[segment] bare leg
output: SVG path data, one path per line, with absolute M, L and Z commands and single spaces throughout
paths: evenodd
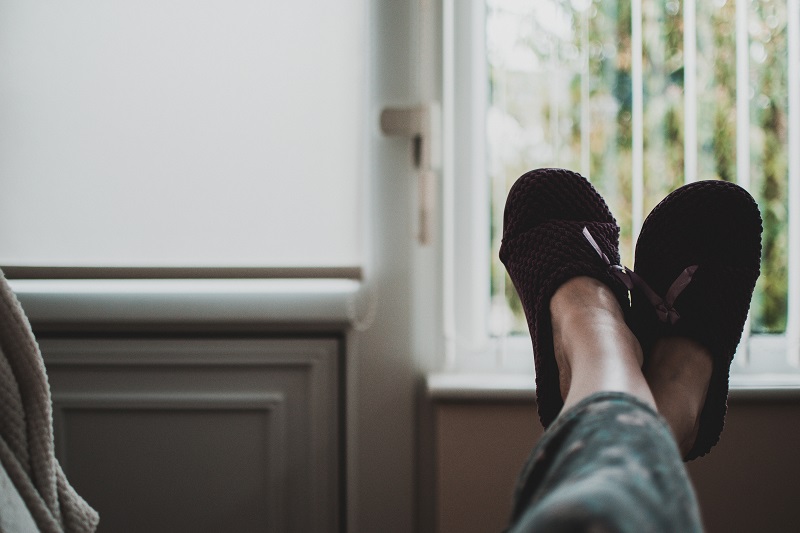
M 658 340 L 650 355 L 645 375 L 659 410 L 669 424 L 684 457 L 691 449 L 696 439 L 699 425 L 699 417 L 706 398 L 706 394 L 713 366 L 711 355 L 706 348 L 691 339 L 680 337 L 671 337 Z
M 622 311 L 611 290 L 598 280 L 588 277 L 577 277 L 566 282 L 555 292 L 550 302 L 556 362 L 559 368 L 560 386 L 566 410 L 592 394 L 603 391 L 616 391 L 628 393 L 656 408 L 656 402 L 641 370 L 643 358 L 641 346 L 625 322 Z

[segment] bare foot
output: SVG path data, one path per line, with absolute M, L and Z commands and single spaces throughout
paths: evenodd
M 660 412 L 669 424 L 684 457 L 690 451 L 697 437 L 700 415 L 705 402 L 707 390 L 713 367 L 713 362 L 710 352 L 700 344 L 690 339 L 682 337 L 659 338 L 648 358 L 645 375 Z
M 640 344 L 625 322 L 622 310 L 612 291 L 603 283 L 591 277 L 577 277 L 566 282 L 555 292 L 550 302 L 555 357 L 559 372 L 560 386 L 565 410 L 593 393 L 604 391 L 626 392 L 641 399 L 655 408 L 656 404 L 641 371 L 643 356 Z

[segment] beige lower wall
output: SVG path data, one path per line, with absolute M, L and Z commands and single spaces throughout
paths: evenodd
M 689 464 L 690 473 L 696 487 L 707 531 L 713 533 L 797 531 L 800 523 L 800 506 L 797 502 L 800 495 L 800 400 L 735 400 L 731 402 L 725 430 L 719 443 L 710 454 Z M 435 402 L 436 530 L 440 533 L 498 532 L 506 526 L 516 477 L 531 448 L 542 433 L 533 402 L 509 401 L 453 402 Z
M 459 533 L 501 531 L 506 524 L 510 513 L 513 489 L 516 477 L 533 444 L 542 433 L 533 403 L 442 403 L 435 406 L 436 442 L 436 531 L 443 533 Z

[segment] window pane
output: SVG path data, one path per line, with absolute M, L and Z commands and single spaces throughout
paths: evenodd
M 621 226 L 622 263 L 633 267 L 632 218 L 634 131 L 637 126 L 643 129 L 644 213 L 648 213 L 664 196 L 685 182 L 685 154 L 697 155 L 697 178 L 736 181 L 742 170 L 737 165 L 737 105 L 749 105 L 750 189 L 759 203 L 764 219 L 763 264 L 751 311 L 753 332 L 781 333 L 786 329 L 787 287 L 788 101 L 787 0 L 747 0 L 749 42 L 749 96 L 737 95 L 737 25 L 737 9 L 734 1 L 693 2 L 642 0 L 642 21 L 632 21 L 632 1 L 554 0 L 533 3 L 516 0 L 487 0 L 490 87 L 488 138 L 493 188 L 493 260 L 494 333 L 526 330 L 519 303 L 497 255 L 502 231 L 502 210 L 509 187 L 520 174 L 535 167 L 560 166 L 586 174 L 605 197 Z M 694 75 L 696 86 L 696 147 L 685 145 L 686 108 L 685 75 Z M 684 72 L 684 5 L 695 10 L 696 32 L 687 38 L 696 44 L 696 66 L 691 73 Z M 641 124 L 633 124 L 633 60 L 640 53 L 642 58 L 641 82 L 644 113 Z M 642 23 L 642 50 L 632 50 L 633 23 Z M 496 320 L 505 313 L 513 315 L 513 319 Z M 496 324 L 511 324 L 505 330 Z
M 684 106 L 683 33 L 681 4 L 676 0 L 645 0 L 642 4 L 644 136 L 644 183 L 645 187 L 644 212 L 649 213 L 652 208 L 671 191 L 684 183 L 684 163 L 683 110 Z
M 520 303 L 498 257 L 502 227 L 502 215 L 507 191 L 519 175 L 530 169 L 546 166 L 562 166 L 573 167 L 580 162 L 571 140 L 575 124 L 571 113 L 573 96 L 570 85 L 579 69 L 579 54 L 576 46 L 571 10 L 558 2 L 536 2 L 489 0 L 487 18 L 487 45 L 490 91 L 487 122 L 489 151 L 489 170 L 493 185 L 492 221 L 494 226 L 492 251 L 492 329 L 495 334 L 526 331 L 526 327 Z
M 787 268 L 788 252 L 787 248 L 788 130 L 788 81 L 787 10 L 786 0 L 750 0 L 748 28 L 750 40 L 750 137 L 751 145 L 750 164 L 751 188 L 761 208 L 764 225 L 762 245 L 762 273 L 756 288 L 752 312 L 754 332 L 783 332 L 786 326 L 787 292 L 788 285 Z
M 594 2 L 589 9 L 589 57 L 588 72 L 584 73 L 590 86 L 590 161 L 589 178 L 603 196 L 616 218 L 621 228 L 620 250 L 623 264 L 633 265 L 633 255 L 631 208 L 632 204 L 632 156 L 631 17 L 630 0 Z
M 491 178 L 493 185 L 493 255 L 492 260 L 493 334 L 525 332 L 527 328 L 516 293 L 497 256 L 502 234 L 502 212 L 508 189 L 521 174 L 533 168 L 552 166 L 574 169 L 587 176 L 603 195 L 621 225 L 621 253 L 625 264 L 633 264 L 631 217 L 631 165 L 632 119 L 630 2 L 626 0 L 603 2 L 579 1 L 521 2 L 505 0 L 488 0 L 487 41 L 489 56 L 490 90 L 488 133 Z
M 733 1 L 717 0 L 696 2 L 697 46 L 697 95 L 698 179 L 719 179 L 736 182 L 737 171 L 736 164 L 736 104 L 736 9 Z

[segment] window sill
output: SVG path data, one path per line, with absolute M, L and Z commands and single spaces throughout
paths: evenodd
M 533 375 L 497 374 L 488 373 L 484 374 L 436 373 L 427 376 L 427 391 L 429 398 L 438 401 L 533 401 L 535 397 L 535 384 Z M 800 400 L 800 375 L 774 374 L 731 375 L 730 398 L 735 401 L 740 400 Z
M 275 279 L 171 280 L 158 279 L 154 280 L 8 280 L 33 326 L 57 326 L 61 328 L 86 324 L 159 324 L 167 326 L 181 324 L 299 324 L 316 327 L 341 328 L 351 324 L 361 283 L 350 279 Z

